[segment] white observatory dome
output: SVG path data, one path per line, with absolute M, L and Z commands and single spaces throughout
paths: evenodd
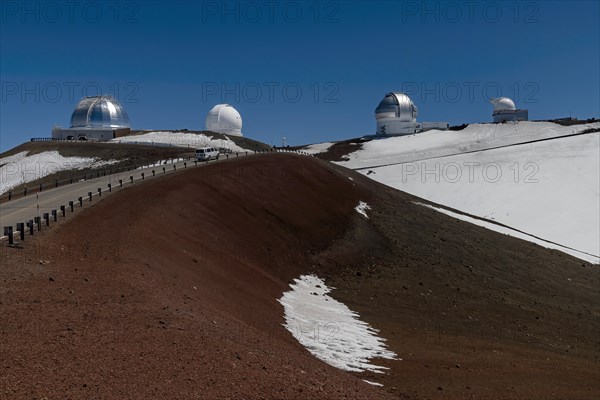
M 516 110 L 516 108 L 515 104 L 510 98 L 504 97 L 500 97 L 498 98 L 494 98 L 490 100 L 490 103 L 492 103 L 494 108 L 494 112 L 500 111 L 511 110 Z
M 242 118 L 235 108 L 228 104 L 218 104 L 211 109 L 206 118 L 205 126 L 206 130 L 229 135 L 242 136 Z
M 418 110 L 408 95 L 400 93 L 389 92 L 391 93 L 386 94 L 383 100 L 379 104 L 375 111 L 376 120 L 392 118 L 404 122 L 412 122 L 416 121 L 417 114 Z
M 91 97 L 86 97 L 81 100 L 76 107 L 71 117 L 71 128 L 126 128 L 130 127 L 129 117 L 117 100 L 110 96 L 95 96 Z

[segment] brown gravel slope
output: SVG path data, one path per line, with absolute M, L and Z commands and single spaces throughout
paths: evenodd
M 283 154 L 269 154 L 185 171 L 124 190 L 79 214 L 70 221 L 26 242 L 24 250 L 3 248 L 0 276 L 1 398 L 178 398 L 421 398 L 590 399 L 599 396 L 598 331 L 599 326 L 598 269 L 568 256 L 466 224 L 412 203 L 415 198 L 373 182 L 355 173 L 309 158 Z M 332 294 L 377 328 L 403 361 L 376 360 L 391 369 L 385 374 L 348 374 L 317 361 L 281 327 L 283 310 L 277 300 L 293 277 L 312 271 L 337 288 Z M 352 209 L 362 199 L 373 207 L 368 221 Z M 369 386 L 361 378 L 384 383 L 384 388 Z

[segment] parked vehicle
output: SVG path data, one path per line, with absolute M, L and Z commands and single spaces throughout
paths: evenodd
M 219 151 L 216 149 L 212 147 L 204 147 L 196 150 L 196 160 L 201 161 L 203 161 L 213 159 L 217 160 L 219 156 Z

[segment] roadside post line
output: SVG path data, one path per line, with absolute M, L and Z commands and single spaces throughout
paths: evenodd
M 22 223 L 17 223 L 17 229 L 19 232 L 20 240 L 23 241 L 25 240 L 25 230 L 24 223 L 20 222 Z

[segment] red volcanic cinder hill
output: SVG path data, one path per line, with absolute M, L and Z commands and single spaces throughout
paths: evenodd
M 456 220 L 414 203 L 419 199 L 381 185 L 348 170 L 311 158 L 285 154 L 267 154 L 185 170 L 120 191 L 25 244 L 25 249 L 3 248 L 0 287 L 0 357 L 2 361 L 2 398 L 299 398 L 494 398 L 593 398 L 598 396 L 598 267 L 550 250 Z M 400 359 L 376 361 L 388 369 L 384 374 L 346 372 L 328 365 L 311 355 L 284 327 L 283 307 L 278 301 L 293 279 L 312 272 L 334 288 L 332 294 L 374 327 Z M 354 211 L 360 200 L 369 203 L 368 219 Z M 383 387 L 368 385 L 363 379 L 380 383 Z

